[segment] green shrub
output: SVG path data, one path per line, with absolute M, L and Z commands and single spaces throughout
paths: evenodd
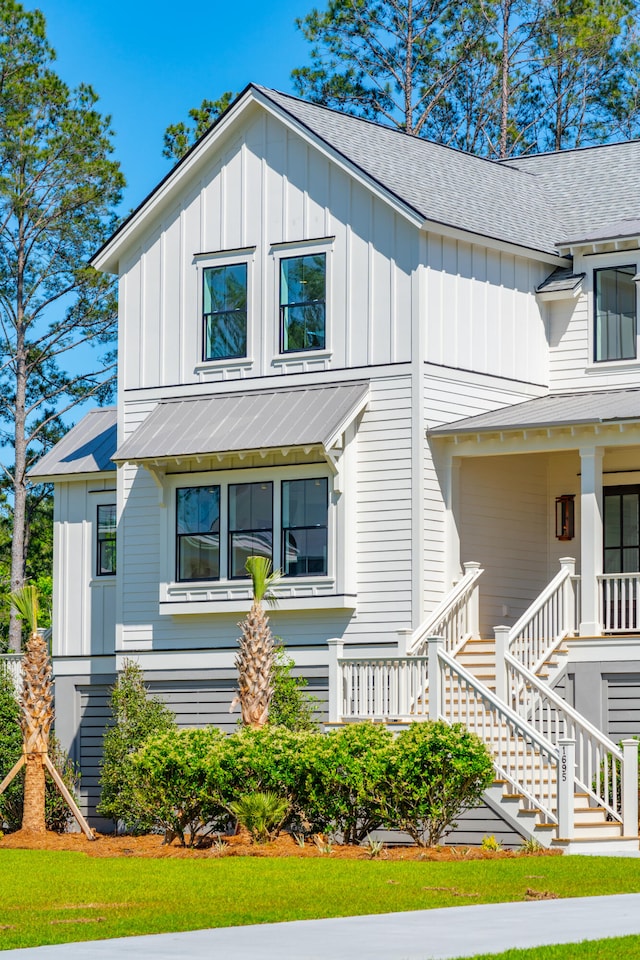
M 217 728 L 208 727 L 203 729 L 172 730 L 148 739 L 138 751 L 129 758 L 128 781 L 132 799 L 139 816 L 154 827 L 164 829 L 168 839 L 178 837 L 182 845 L 193 845 L 213 830 L 225 826 L 229 816 L 227 807 L 229 790 L 227 768 L 221 762 L 227 738 Z
M 433 722 L 414 722 L 408 729 L 399 734 L 393 745 L 390 782 L 387 798 L 387 824 L 407 832 L 419 846 L 434 846 L 447 831 L 455 827 L 455 818 L 465 809 L 478 803 L 484 791 L 492 782 L 494 775 L 492 760 L 487 749 L 481 740 L 460 724 L 449 725 L 441 721 Z
M 385 800 L 389 787 L 389 768 L 393 739 L 392 735 L 384 726 L 371 723 L 350 724 L 326 734 L 309 737 L 302 751 L 301 759 L 302 774 L 297 803 L 308 830 L 313 833 L 341 834 L 344 843 L 360 843 L 370 832 L 383 825 L 386 807 Z
M 111 707 L 115 724 L 105 731 L 100 781 L 102 790 L 97 812 L 101 815 L 134 832 L 152 829 L 152 823 L 133 790 L 132 771 L 128 758 L 152 735 L 177 729 L 174 715 L 164 703 L 157 698 L 149 696 L 143 680 L 142 669 L 135 662 L 127 660 L 111 694 Z
M 299 801 L 302 791 L 302 758 L 307 742 L 321 735 L 290 731 L 285 728 L 268 726 L 261 729 L 243 728 L 228 737 L 224 745 L 222 762 L 227 774 L 225 785 L 228 804 L 247 793 L 272 792 L 287 798 L 291 806 L 291 819 L 298 829 L 301 812 Z
M 0 666 L 0 782 L 4 779 L 21 756 L 22 750 L 22 735 L 19 723 L 20 709 L 18 703 L 13 679 L 6 665 L 3 662 Z M 18 829 L 21 823 L 22 812 L 23 774 L 14 779 L 0 798 L 0 822 L 5 824 L 9 829 Z
M 269 726 L 281 726 L 293 731 L 313 731 L 319 729 L 313 715 L 318 699 L 306 693 L 307 681 L 304 677 L 294 677 L 291 672 L 295 666 L 293 659 L 286 653 L 285 648 L 281 645 L 276 648 L 272 677 L 273 693 L 269 709 Z
M 22 755 L 22 735 L 19 724 L 20 711 L 13 679 L 5 665 L 0 663 L 0 783 Z M 10 830 L 20 829 L 22 821 L 24 780 L 24 770 L 20 772 L 0 797 L 0 822 Z M 65 832 L 73 818 L 70 809 L 47 773 L 45 780 L 45 821 L 47 829 L 60 833 Z M 79 773 L 53 733 L 49 737 L 49 756 L 72 795 L 76 794 L 79 782 Z
M 290 809 L 289 801 L 272 792 L 268 791 L 248 794 L 230 803 L 229 807 L 239 824 L 248 830 L 254 842 L 263 843 L 276 838 Z

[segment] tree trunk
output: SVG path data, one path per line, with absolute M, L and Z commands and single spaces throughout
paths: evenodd
M 22 826 L 22 830 L 35 833 L 46 833 L 45 814 L 45 772 L 41 754 L 31 753 L 26 756 L 24 787 L 24 800 Z
M 412 102 L 413 88 L 413 44 L 414 40 L 413 33 L 413 11 L 412 0 L 409 0 L 407 12 L 407 30 L 405 64 L 404 90 L 405 112 L 405 130 L 407 134 L 413 134 L 414 130 L 413 119 L 413 106 Z
M 508 149 L 508 125 L 510 93 L 510 37 L 509 33 L 511 9 L 511 0 L 506 0 L 503 4 L 503 29 L 501 59 L 501 101 L 500 122 L 499 155 L 500 159 L 506 158 Z
M 14 498 L 11 561 L 11 591 L 16 592 L 24 586 L 25 570 L 25 537 L 27 492 L 26 487 L 26 461 L 27 457 L 26 428 L 26 393 L 27 379 L 26 332 L 24 318 L 24 238 L 21 222 L 18 231 L 19 242 L 16 299 L 16 356 L 15 435 Z M 16 615 L 16 610 L 12 605 L 10 613 L 9 636 L 9 651 L 19 652 L 21 647 L 22 626 Z

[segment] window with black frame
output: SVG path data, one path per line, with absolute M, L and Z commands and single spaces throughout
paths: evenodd
M 635 266 L 622 266 L 613 268 L 594 270 L 595 324 L 594 358 L 596 362 L 603 361 L 636 359 L 637 353 L 637 324 Z
M 326 312 L 326 255 L 322 253 L 284 258 L 280 260 L 280 347 L 281 353 L 309 350 L 324 349 L 326 344 L 325 328 Z
M 220 579 L 220 486 L 201 486 L 180 488 L 176 492 L 177 499 L 176 562 L 178 581 L 186 581 Z
M 273 482 L 258 483 L 229 484 L 229 527 L 228 574 L 230 579 L 247 578 L 245 564 L 249 556 L 260 556 L 273 557 Z
M 247 266 L 245 262 L 239 264 L 208 267 L 203 270 L 203 286 L 204 360 L 228 359 L 246 357 L 247 353 Z
M 328 483 L 326 478 L 282 481 L 282 539 L 283 575 L 290 577 L 327 574 L 328 510 Z
M 110 504 L 97 506 L 97 547 L 96 570 L 97 576 L 106 576 L 115 575 L 116 571 L 116 504 Z

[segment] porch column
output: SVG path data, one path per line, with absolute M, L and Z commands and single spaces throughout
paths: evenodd
M 461 575 L 460 552 L 460 538 L 457 523 L 459 510 L 461 457 L 453 457 L 448 451 L 443 469 L 442 488 L 444 503 L 445 562 L 445 594 L 449 591 L 454 583 L 460 579 Z
M 594 447 L 580 448 L 581 468 L 581 619 L 579 630 L 581 636 L 599 636 L 602 632 L 602 628 L 599 607 L 599 583 L 597 579 L 602 572 L 603 556 L 602 477 L 603 447 Z

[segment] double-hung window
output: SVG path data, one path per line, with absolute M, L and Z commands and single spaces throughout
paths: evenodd
M 325 349 L 326 344 L 326 253 L 314 253 L 300 256 L 280 258 L 280 353 Z
M 220 487 L 216 485 L 178 488 L 176 496 L 176 565 L 177 581 L 213 580 L 220 578 Z
M 254 555 L 273 557 L 273 485 L 271 482 L 251 483 L 229 484 L 229 578 L 247 578 L 245 565 L 248 557 Z
M 97 543 L 96 572 L 97 576 L 108 576 L 116 574 L 116 504 L 109 504 L 97 506 Z
M 247 263 L 237 263 L 203 268 L 203 357 L 205 361 L 247 357 Z
M 328 539 L 327 510 L 328 483 L 326 477 L 313 479 L 289 480 L 282 481 L 282 567 L 284 576 L 327 575 L 327 543 Z
M 620 266 L 594 270 L 595 329 L 594 361 L 610 361 L 635 359 L 637 355 L 637 320 L 635 266 Z

